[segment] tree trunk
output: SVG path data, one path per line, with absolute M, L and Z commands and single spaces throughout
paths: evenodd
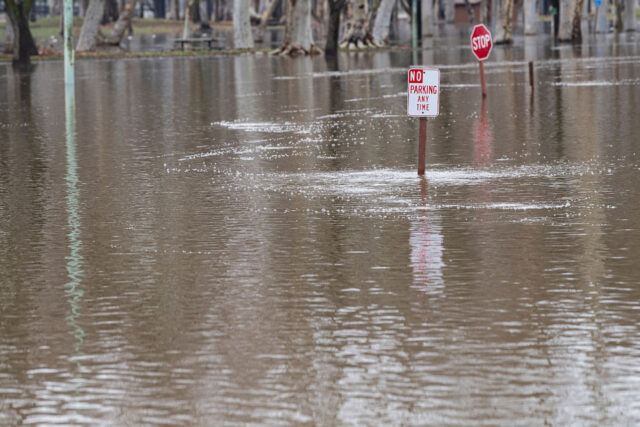
M 525 35 L 536 35 L 537 31 L 536 5 L 536 0 L 524 0 L 524 6 L 523 8 L 525 25 Z
M 86 14 L 83 23 L 76 48 L 76 51 L 94 51 L 98 43 L 98 40 L 100 28 L 100 23 L 103 17 L 104 7 L 104 0 L 91 0 Z
M 191 22 L 197 24 L 201 22 L 200 5 L 200 0 L 190 0 L 188 4 L 188 10 Z
M 234 49 L 253 49 L 254 46 L 250 20 L 249 7 L 249 0 L 234 0 L 233 17 L 233 29 Z
M 131 0 L 125 7 L 123 11 L 121 12 L 118 20 L 115 24 L 110 34 L 104 38 L 103 43 L 110 45 L 119 46 L 124 36 L 126 30 L 131 27 L 132 23 L 132 18 L 134 13 L 137 0 Z
M 434 0 L 421 0 L 421 16 L 422 36 L 423 38 L 430 37 L 434 36 Z M 375 38 L 375 31 L 374 33 L 374 40 Z
M 445 8 L 445 16 L 446 22 L 451 23 L 455 22 L 454 21 L 455 16 L 455 1 L 453 0 L 443 0 L 445 3 L 444 10 Z M 496 1 L 501 1 L 499 0 L 493 0 Z
M 637 22 L 636 21 L 636 6 L 637 0 L 626 0 L 625 4 L 625 8 L 624 31 L 636 31 Z
M 571 41 L 575 43 L 579 43 L 582 41 L 581 22 L 583 6 L 583 0 L 575 0 L 574 7 L 574 14 L 572 24 L 572 28 Z
M 264 41 L 266 30 L 267 25 L 268 21 L 273 14 L 276 10 L 281 0 L 271 0 L 267 5 L 261 16 L 259 25 L 258 25 L 256 37 L 256 41 L 260 41 L 260 42 Z
M 118 5 L 116 0 L 105 0 L 104 5 L 104 11 L 102 19 L 102 24 L 105 25 L 111 22 L 116 22 L 119 17 Z
M 373 26 L 373 39 L 377 45 L 387 45 L 389 41 L 389 36 L 392 12 L 396 0 L 382 0 L 378 8 Z M 430 2 L 432 0 L 425 0 Z
M 291 55 L 319 53 L 319 48 L 314 45 L 311 29 L 311 0 L 289 0 L 289 6 L 287 12 L 287 18 L 283 43 L 281 47 L 275 52 L 276 54 Z
M 88 8 L 89 4 L 89 0 L 79 0 L 78 2 L 80 10 L 79 9 L 80 16 L 84 17 L 86 15 Z
M 39 55 L 30 31 L 28 18 L 33 4 L 33 0 L 5 0 L 5 7 L 13 32 L 13 65 L 22 68 L 26 68 L 30 66 L 30 55 Z
M 5 54 L 9 54 L 13 53 L 14 37 L 13 28 L 13 24 L 12 26 L 11 21 L 7 22 L 6 21 L 5 27 L 6 35 L 4 48 L 4 52 Z
M 615 16 L 615 29 L 618 33 L 619 32 L 623 30 L 622 8 L 622 0 L 614 0 Z
M 496 44 L 508 44 L 512 43 L 512 16 L 513 0 L 491 0 L 497 2 L 497 13 L 496 20 L 497 18 L 496 35 Z
M 326 44 L 325 49 L 325 54 L 328 56 L 336 56 L 338 51 L 338 45 L 341 14 L 347 0 L 329 0 L 329 18 Z
M 558 34 L 558 40 L 561 41 L 567 42 L 572 40 L 573 32 L 573 21 L 575 10 L 577 0 L 560 0 L 560 8 L 559 12 L 560 18 Z
M 179 0 L 170 0 L 170 4 L 169 19 L 174 20 L 179 20 L 180 18 L 179 4 Z
M 349 47 L 353 45 L 357 48 L 376 45 L 369 31 L 368 19 L 368 12 L 367 8 L 368 4 L 367 0 L 350 0 L 351 17 L 350 18 L 346 25 L 347 29 L 341 43 L 341 47 Z

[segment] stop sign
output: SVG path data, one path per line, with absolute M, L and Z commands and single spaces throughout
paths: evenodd
M 489 55 L 492 47 L 492 43 L 491 34 L 487 28 L 483 24 L 479 24 L 474 27 L 471 36 L 471 43 L 472 51 L 479 61 L 485 60 Z

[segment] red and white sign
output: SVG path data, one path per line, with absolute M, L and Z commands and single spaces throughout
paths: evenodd
M 471 44 L 472 50 L 477 59 L 480 61 L 487 59 L 491 51 L 492 45 L 492 41 L 491 34 L 487 28 L 483 24 L 479 24 L 474 27 L 471 36 Z
M 439 113 L 439 97 L 440 73 L 438 69 L 410 68 L 408 75 L 408 86 L 407 113 L 409 116 L 422 117 L 436 117 Z

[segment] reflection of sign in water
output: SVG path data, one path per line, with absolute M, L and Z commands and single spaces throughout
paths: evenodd
M 476 122 L 474 126 L 474 160 L 476 164 L 484 166 L 488 165 L 490 162 L 492 153 L 493 137 L 493 131 L 491 122 L 487 120 L 486 113 L 486 101 L 483 99 L 481 111 L 479 119 Z
M 411 68 L 408 74 L 408 86 L 407 113 L 409 116 L 422 117 L 436 117 L 439 113 L 439 97 L 440 87 L 439 89 L 440 75 L 439 70 L 435 69 Z
M 411 247 L 411 265 L 413 272 L 413 279 L 414 285 L 431 294 L 440 292 L 443 285 L 443 275 L 442 270 L 445 265 L 443 261 L 443 240 L 442 229 L 439 216 L 429 212 L 424 211 L 421 217 L 411 225 L 409 242 Z

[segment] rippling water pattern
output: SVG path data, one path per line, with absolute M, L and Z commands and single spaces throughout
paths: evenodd
M 75 108 L 65 108 L 62 62 L 42 62 L 28 75 L 0 67 L 0 424 L 179 425 L 300 424 L 327 425 L 634 425 L 640 422 L 640 41 L 635 35 L 605 36 L 578 46 L 555 46 L 543 37 L 516 40 L 515 47 L 495 47 L 486 66 L 489 97 L 482 103 L 477 68 L 463 33 L 419 54 L 420 63 L 441 69 L 440 117 L 428 121 L 427 174 L 423 180 L 416 175 L 418 122 L 406 116 L 407 67 L 413 63 L 410 51 L 341 54 L 336 62 L 320 57 L 291 59 L 260 55 L 77 62 Z M 535 59 L 536 85 L 533 95 L 527 82 L 527 60 Z

